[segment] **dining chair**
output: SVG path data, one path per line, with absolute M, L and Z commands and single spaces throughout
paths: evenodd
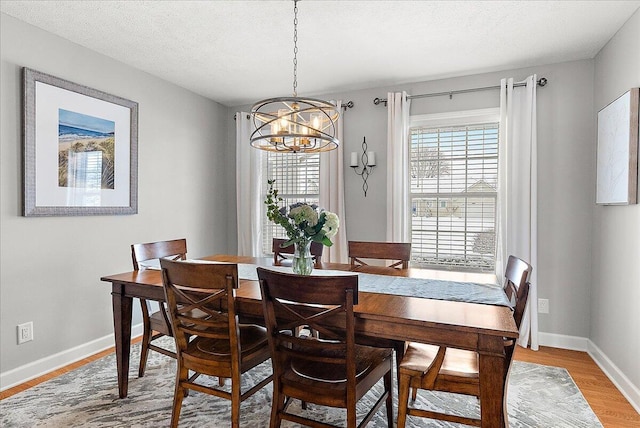
M 235 295 L 238 284 L 237 264 L 224 264 L 192 263 L 161 259 L 162 275 L 167 306 L 173 327 L 177 353 L 177 373 L 172 410 L 171 427 L 177 427 L 183 400 L 189 389 L 226 399 L 231 401 L 231 428 L 239 428 L 240 404 L 272 380 L 271 374 L 257 382 L 250 388 L 242 392 L 241 375 L 270 358 L 269 346 L 265 328 L 257 325 L 239 323 L 236 307 Z M 202 375 L 231 379 L 231 392 L 197 381 Z M 195 376 L 189 376 L 189 371 L 195 372 Z
M 479 360 L 477 352 L 427 344 L 409 343 L 399 366 L 399 391 L 397 428 L 405 428 L 407 415 L 434 419 L 474 426 L 481 426 L 481 419 L 409 407 L 409 392 L 412 388 L 411 400 L 415 401 L 418 389 L 422 389 L 475 396 L 480 400 L 479 369 Z M 520 328 L 530 288 L 529 279 L 532 269 L 530 265 L 522 260 L 511 256 L 506 269 L 505 278 L 513 292 L 513 314 L 516 326 Z M 508 374 L 512 361 L 516 343 L 515 339 L 504 339 L 504 354 L 505 373 L 504 386 L 506 391 Z
M 272 409 L 269 428 L 279 428 L 283 420 L 313 427 L 330 427 L 334 426 L 314 419 L 303 409 L 296 413 L 288 411 L 293 398 L 308 404 L 345 408 L 347 413 L 347 428 L 356 428 L 356 404 L 379 380 L 383 378 L 384 390 L 357 427 L 364 427 L 385 402 L 388 426 L 393 427 L 392 384 L 392 350 L 355 344 L 354 318 L 353 307 L 358 301 L 358 275 L 324 276 L 302 276 L 272 271 L 258 267 L 257 271 L 261 289 L 263 306 L 274 372 Z M 309 326 L 320 333 L 320 338 L 293 334 L 300 326 Z
M 278 266 L 282 265 L 282 262 L 289 259 L 286 255 L 294 255 L 294 243 L 284 247 L 280 246 L 288 241 L 287 239 L 273 238 L 272 245 L 272 249 L 274 256 L 274 265 Z M 312 242 L 310 248 L 310 252 L 314 261 L 314 268 L 320 268 L 324 245 L 318 242 Z
M 158 302 L 155 309 L 150 302 L 144 299 L 140 299 L 143 323 L 143 335 L 138 375 L 143 378 L 150 349 L 173 358 L 177 355 L 172 351 L 151 343 L 160 337 L 173 335 L 167 311 L 164 302 Z M 169 258 L 173 260 L 186 260 L 187 246 L 186 239 L 171 240 L 147 243 L 140 243 L 131 245 L 133 267 L 135 271 L 151 268 L 159 269 L 158 259 Z
M 411 253 L 411 243 L 377 242 L 348 241 L 348 255 L 350 259 L 351 266 L 351 270 L 356 270 L 361 266 L 369 265 L 361 259 L 374 259 L 389 260 L 393 262 L 387 267 L 408 269 Z

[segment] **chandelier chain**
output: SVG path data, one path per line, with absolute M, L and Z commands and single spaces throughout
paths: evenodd
M 298 51 L 297 42 L 297 27 L 298 23 L 297 12 L 298 14 L 297 1 L 299 0 L 294 0 L 294 44 L 293 73 L 294 77 L 293 84 L 293 96 L 297 98 L 297 55 Z
M 337 123 L 342 112 L 334 103 L 313 98 L 301 98 L 297 96 L 298 36 L 298 0 L 289 0 L 294 2 L 293 63 L 293 97 L 284 97 L 270 98 L 256 102 L 252 107 L 250 116 L 255 127 L 250 136 L 250 145 L 258 149 L 274 152 L 313 153 L 336 149 L 340 144 L 337 134 Z

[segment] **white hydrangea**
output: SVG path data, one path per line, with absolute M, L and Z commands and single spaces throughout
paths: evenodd
M 339 219 L 336 214 L 331 212 L 325 211 L 325 223 L 322 229 L 327 237 L 331 238 L 331 237 L 335 236 L 338 230 L 339 226 Z
M 300 224 L 305 220 L 310 227 L 315 226 L 318 222 L 318 212 L 308 205 L 304 204 L 291 209 L 289 216 L 294 219 L 295 223 Z

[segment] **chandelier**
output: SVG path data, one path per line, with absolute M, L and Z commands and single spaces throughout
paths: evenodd
M 332 103 L 314 98 L 298 97 L 297 92 L 297 26 L 298 22 L 297 15 L 298 10 L 297 5 L 298 0 L 294 0 L 294 23 L 293 96 L 287 97 L 271 98 L 259 101 L 253 105 L 250 114 L 255 128 L 250 137 L 250 142 L 253 147 L 263 150 L 281 152 L 317 152 L 333 150 L 338 147 L 340 141 L 336 138 L 337 130 L 337 122 L 341 111 Z

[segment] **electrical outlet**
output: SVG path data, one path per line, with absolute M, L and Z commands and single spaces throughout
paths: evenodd
M 29 322 L 18 325 L 17 328 L 18 344 L 22 344 L 33 340 L 33 322 Z
M 538 313 L 547 314 L 549 313 L 549 300 L 547 299 L 538 299 Z

